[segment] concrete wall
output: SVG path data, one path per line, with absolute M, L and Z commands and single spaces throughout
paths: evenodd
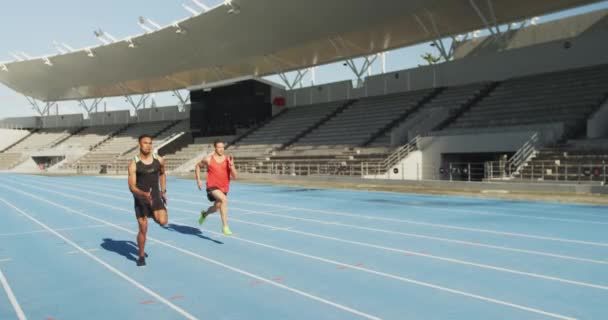
M 0 127 L 5 128 L 40 128 L 41 124 L 40 117 L 15 117 L 11 118 L 7 118 L 0 120 Z
M 347 99 L 351 98 L 353 89 L 351 81 L 343 81 L 339 82 L 315 86 L 287 91 L 283 92 L 285 97 L 287 106 L 294 106 L 314 104 L 326 102 L 347 100 Z
M 587 126 L 587 138 L 603 138 L 608 137 L 608 100 L 588 119 Z
M 58 128 L 75 127 L 79 127 L 83 126 L 84 117 L 83 114 L 67 114 L 63 115 L 56 115 L 44 117 L 41 118 L 41 122 L 42 128 Z
M 119 111 L 111 111 L 107 112 L 91 113 L 88 119 L 84 121 L 84 125 L 87 126 L 113 125 L 125 125 L 132 122 L 129 110 L 121 110 Z
M 413 151 L 406 157 L 396 165 L 392 167 L 386 175 L 385 179 L 396 180 L 422 180 L 422 170 L 423 166 L 422 159 L 422 151 Z
M 177 106 L 168 106 L 170 107 L 152 108 L 138 110 L 137 115 L 137 122 L 152 122 L 156 121 L 177 120 L 179 117 L 179 111 Z

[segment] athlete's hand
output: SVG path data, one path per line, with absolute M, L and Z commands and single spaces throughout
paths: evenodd
M 229 167 L 232 168 L 234 167 L 234 159 L 233 155 L 229 155 L 228 160 Z
M 199 190 L 202 190 L 202 184 L 201 180 L 197 180 L 196 183 L 197 181 L 197 186 Z
M 153 204 L 153 199 L 151 193 L 152 192 L 145 192 L 144 195 L 145 199 L 149 202 L 152 207 Z

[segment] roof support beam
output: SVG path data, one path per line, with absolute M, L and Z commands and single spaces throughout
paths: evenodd
M 41 105 L 35 99 L 31 97 L 25 96 L 25 97 L 32 107 L 38 114 L 38 115 L 42 117 L 46 116 L 50 116 L 50 111 L 54 106 L 56 110 L 56 114 L 58 114 L 58 103 L 54 101 L 48 101 Z
M 179 90 L 173 90 L 173 94 L 179 101 L 177 105 L 178 107 L 178 111 L 182 112 L 185 111 L 185 105 L 190 102 L 190 93 L 185 97 L 183 97 Z
M 366 72 L 369 77 L 372 73 L 372 64 L 378 59 L 379 54 L 364 57 L 363 63 L 361 67 L 358 67 L 353 59 L 349 59 L 345 61 L 345 65 L 348 66 L 357 78 L 357 83 L 356 87 L 358 88 L 362 87 L 364 82 L 363 78 Z
M 84 100 L 78 100 L 80 106 L 86 111 L 88 116 L 90 117 L 90 114 L 94 112 L 98 112 L 98 106 L 100 102 L 104 100 L 103 98 L 94 98 L 90 105 L 87 105 L 86 101 Z

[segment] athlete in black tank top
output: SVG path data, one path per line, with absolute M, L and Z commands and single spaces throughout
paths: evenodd
M 139 226 L 139 231 L 137 239 L 139 250 L 139 257 L 137 261 L 137 266 L 142 266 L 146 264 L 145 259 L 146 255 L 145 250 L 145 245 L 147 230 L 147 218 L 152 217 L 158 224 L 163 226 L 167 224 L 166 195 L 166 178 L 163 158 L 157 155 L 152 152 L 152 138 L 147 135 L 142 135 L 139 139 L 139 146 L 140 150 L 139 155 L 134 157 L 130 164 L 128 169 L 129 175 L 129 188 L 134 197 L 134 207 Z

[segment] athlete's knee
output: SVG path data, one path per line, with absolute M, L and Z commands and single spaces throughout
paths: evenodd
M 165 216 L 161 216 L 157 221 L 159 225 L 164 226 L 166 226 L 168 223 L 168 218 Z

